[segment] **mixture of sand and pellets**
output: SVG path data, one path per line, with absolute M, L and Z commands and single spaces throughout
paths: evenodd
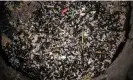
M 126 17 L 127 9 L 126 11 L 127 6 L 128 6 L 126 2 L 69 2 L 62 2 L 58 1 L 52 2 L 21 2 L 16 6 L 12 6 L 15 2 L 6 2 L 6 6 L 11 11 L 10 15 L 10 25 L 16 30 L 11 34 L 12 36 L 11 43 L 3 47 L 4 50 L 8 59 L 8 62 L 11 63 L 11 66 L 29 75 L 32 79 L 39 80 L 37 79 L 44 80 L 81 80 L 84 76 L 89 74 L 90 78 L 96 77 L 105 71 L 106 68 L 111 64 L 111 60 L 117 49 L 119 45 L 124 39 L 125 32 L 124 27 Z

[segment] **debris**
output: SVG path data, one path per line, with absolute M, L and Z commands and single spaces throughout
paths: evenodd
M 84 16 L 86 14 L 84 13 L 80 13 L 80 16 Z
M 87 75 L 83 76 L 82 80 L 91 80 L 91 77 L 89 73 Z
M 66 59 L 66 56 L 59 56 L 59 59 L 63 59 L 62 60 Z
M 68 11 L 68 8 L 64 8 L 61 12 L 62 16 L 63 15 Z
M 49 8 L 54 8 L 54 6 L 50 5 L 46 6 Z
M 82 31 L 82 45 L 84 42 L 84 31 Z
M 75 14 L 75 11 L 72 11 L 71 13 L 71 17 L 74 18 Z
M 99 50 L 100 51 L 96 51 L 96 53 L 100 54 L 103 53 L 103 52 Z
M 120 14 L 114 15 L 110 14 L 103 5 L 98 2 L 92 2 L 94 3 L 86 2 L 62 2 L 58 1 L 60 2 L 39 2 L 42 3 L 41 8 L 35 8 L 36 10 L 33 9 L 31 13 L 31 18 L 25 18 L 26 20 L 27 21 L 21 20 L 21 22 L 14 22 L 17 21 L 22 16 L 26 13 L 30 13 L 31 10 L 28 11 L 28 7 L 26 7 L 25 12 L 25 13 L 22 13 L 24 9 L 17 11 L 17 13 L 21 13 L 21 15 L 17 14 L 20 16 L 12 19 L 9 21 L 13 24 L 9 24 L 12 26 L 17 30 L 17 32 L 23 31 L 23 35 L 19 34 L 14 35 L 13 38 L 13 44 L 11 48 L 5 48 L 6 53 L 7 57 L 8 55 L 9 61 L 12 56 L 21 56 L 23 61 L 25 61 L 20 64 L 26 64 L 19 66 L 19 69 L 29 75 L 32 79 L 49 80 L 81 80 L 83 76 L 88 74 L 89 73 L 88 79 L 96 76 L 105 70 L 108 67 L 104 67 L 105 65 L 105 61 L 107 60 L 111 62 L 112 57 L 115 53 L 119 43 L 121 40 L 123 36 L 121 35 L 124 31 L 123 27 L 119 21 L 124 22 L 125 18 L 125 16 L 121 17 L 121 21 L 117 16 Z M 47 8 L 47 5 L 52 5 L 55 7 L 51 8 Z M 31 69 L 30 73 L 26 70 L 30 68 L 32 68 Z M 97 5 L 101 6 L 100 7 L 97 11 Z M 43 74 L 42 73 L 44 73 L 47 72 L 47 75 Z M 17 65 L 13 65 L 11 66 L 16 67 Z M 60 16 L 60 14 L 64 15 L 66 16 Z M 110 63 L 106 65 L 109 67 Z M 34 4 L 29 4 L 34 6 Z M 20 40 L 18 37 L 20 37 L 21 36 Z M 40 66 L 41 68 L 41 72 L 40 71 Z M 107 45 L 104 44 L 106 43 Z M 96 53 L 98 54 L 93 54 Z M 64 74 L 59 74 L 62 73 Z
M 3 32 L 2 34 L 2 38 L 1 36 L 2 40 L 1 39 L 2 46 L 9 46 L 6 44 L 11 44 L 12 40 L 11 42 L 10 38 L 8 38 Z

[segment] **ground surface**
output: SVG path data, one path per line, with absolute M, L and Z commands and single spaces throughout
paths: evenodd
M 34 79 L 57 80 L 80 80 L 84 76 L 89 73 L 88 77 L 96 77 L 106 69 L 110 64 L 114 54 L 115 54 L 119 44 L 124 40 L 125 32 L 124 24 L 126 18 L 127 8 L 128 6 L 126 2 L 22 2 L 15 6 L 11 6 L 15 4 L 8 2 L 6 4 L 9 11 L 12 11 L 10 15 L 10 19 L 9 23 L 15 31 L 9 35 L 8 30 L 3 31 L 4 33 L 2 36 L 3 44 L 3 48 L 6 53 L 9 63 L 16 69 L 20 69 L 20 71 L 24 72 L 28 75 Z M 8 45 L 4 42 L 5 40 L 10 43 Z M 10 39 L 6 38 L 7 35 Z M 4 34 L 6 33 L 6 37 Z

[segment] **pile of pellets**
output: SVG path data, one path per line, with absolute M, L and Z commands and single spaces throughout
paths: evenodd
M 111 61 L 119 45 L 122 41 L 124 37 L 125 31 L 124 29 L 125 13 L 121 11 L 116 11 L 112 12 L 105 8 L 114 6 L 111 3 L 107 6 L 103 5 L 99 2 L 63 2 L 57 1 L 52 2 L 51 1 L 47 2 L 34 2 L 39 5 L 39 8 L 33 8 L 32 13 L 29 17 L 27 21 L 24 21 L 18 17 L 18 20 L 10 20 L 10 25 L 16 29 L 16 31 L 12 33 L 12 42 L 4 47 L 3 48 L 6 54 L 9 63 L 11 63 L 11 66 L 29 75 L 33 79 L 38 80 L 81 80 L 84 76 L 88 74 L 91 78 L 96 77 L 105 71 L 111 63 Z M 28 15 L 26 13 L 22 13 L 19 15 Z M 33 3 L 27 3 L 28 6 Z

